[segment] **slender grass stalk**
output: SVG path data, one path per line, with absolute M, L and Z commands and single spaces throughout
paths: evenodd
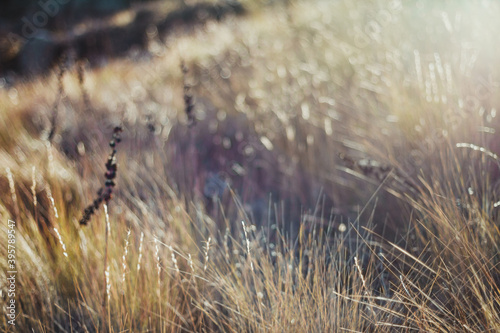
M 110 308 L 110 299 L 111 295 L 110 294 L 111 290 L 110 269 L 108 262 L 109 241 L 110 229 L 110 224 L 109 219 L 108 208 L 107 204 L 104 204 L 105 220 L 105 234 L 104 265 L 104 281 L 105 291 L 102 304 L 104 316 L 104 318 L 108 318 L 108 328 L 110 333 L 111 331 Z

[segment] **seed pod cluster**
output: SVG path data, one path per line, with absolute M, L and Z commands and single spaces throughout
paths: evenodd
M 188 69 L 183 60 L 181 63 L 181 69 L 183 74 L 184 88 L 183 86 L 184 93 L 183 93 L 185 108 L 185 112 L 187 116 L 188 120 L 188 124 L 189 126 L 193 126 L 194 125 L 196 120 L 194 114 L 194 105 L 195 107 L 193 96 L 191 89 L 191 85 L 187 82 L 187 79 Z
M 404 189 L 414 192 L 419 192 L 419 185 L 399 169 L 393 166 L 386 164 L 367 158 L 356 161 L 351 157 L 343 153 L 337 155 L 344 163 L 347 168 L 359 172 L 365 176 L 380 182 L 385 182 L 385 179 L 390 176 L 390 180 L 388 183 L 397 188 L 403 186 Z
M 78 82 L 80 89 L 83 101 L 84 107 L 85 112 L 89 112 L 91 109 L 91 107 L 89 95 L 84 85 L 85 79 L 85 65 L 84 61 L 79 61 L 76 68 L 77 70 L 77 74 Z
M 59 106 L 65 94 L 63 82 L 63 77 L 68 69 L 66 62 L 67 62 L 67 56 L 68 55 L 64 54 L 59 61 L 58 66 L 58 70 L 56 75 L 57 79 L 58 87 L 57 97 L 52 108 L 52 112 L 50 122 L 50 127 L 47 139 L 50 143 L 52 141 L 55 135 L 57 129 L 57 125 L 59 113 Z
M 109 143 L 109 145 L 112 150 L 105 165 L 106 169 L 105 177 L 106 179 L 104 187 L 99 189 L 97 193 L 97 198 L 93 202 L 93 203 L 85 208 L 83 215 L 80 221 L 80 225 L 86 225 L 92 216 L 99 207 L 103 201 L 108 204 L 112 197 L 113 187 L 114 189 L 115 185 L 114 179 L 116 178 L 117 170 L 116 155 L 117 151 L 116 149 L 116 145 L 121 142 L 121 136 L 122 128 L 118 126 L 114 128 L 113 135 L 113 139 Z

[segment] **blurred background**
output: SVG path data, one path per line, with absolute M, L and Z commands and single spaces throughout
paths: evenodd
M 148 31 L 159 29 L 162 34 L 175 26 L 186 24 L 192 25 L 215 19 L 221 19 L 229 13 L 243 13 L 243 6 L 237 1 L 205 1 L 115 0 L 43 0 L 39 1 L 24 0 L 20 1 L 8 1 L 0 3 L 0 75 L 27 75 L 44 73 L 54 65 L 65 51 L 71 50 L 77 58 L 85 57 L 94 64 L 100 59 L 126 55 L 132 49 L 140 50 L 146 48 Z

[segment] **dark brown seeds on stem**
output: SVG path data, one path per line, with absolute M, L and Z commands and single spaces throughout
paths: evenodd
M 116 156 L 117 150 L 115 149 L 116 145 L 121 142 L 121 134 L 122 130 L 121 126 L 116 126 L 113 131 L 113 139 L 109 143 L 109 145 L 112 150 L 105 165 L 107 170 L 105 174 L 106 181 L 105 182 L 104 187 L 100 188 L 97 193 L 97 198 L 93 202 L 93 203 L 84 209 L 83 215 L 80 221 L 80 225 L 86 225 L 92 216 L 95 212 L 100 206 L 103 201 L 108 204 L 112 197 L 113 189 L 116 185 L 114 181 L 116 177 L 117 171 L 117 167 Z
M 181 68 L 183 75 L 183 85 L 184 83 L 183 91 L 184 91 L 183 95 L 185 107 L 185 112 L 187 116 L 188 120 L 188 126 L 191 126 L 190 127 L 194 125 L 196 120 L 194 114 L 194 105 L 195 107 L 193 96 L 191 89 L 191 85 L 187 82 L 187 79 L 188 69 L 183 60 L 181 63 Z

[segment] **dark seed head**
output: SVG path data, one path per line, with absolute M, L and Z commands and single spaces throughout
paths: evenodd
M 106 179 L 114 179 L 116 176 L 116 172 L 113 170 L 108 170 L 105 174 Z
M 109 141 L 109 146 L 113 149 L 109 156 L 105 165 L 107 169 L 105 176 L 106 180 L 105 183 L 105 187 L 98 190 L 97 194 L 97 198 L 93 201 L 91 205 L 85 208 L 83 215 L 80 221 L 80 225 L 86 225 L 96 210 L 99 209 L 100 204 L 104 201 L 108 204 L 112 197 L 113 186 L 114 188 L 115 184 L 113 180 L 116 176 L 117 168 L 116 159 L 116 155 L 117 151 L 115 148 L 117 143 L 121 142 L 120 133 L 122 132 L 122 128 L 118 126 L 113 129 L 113 139 Z

